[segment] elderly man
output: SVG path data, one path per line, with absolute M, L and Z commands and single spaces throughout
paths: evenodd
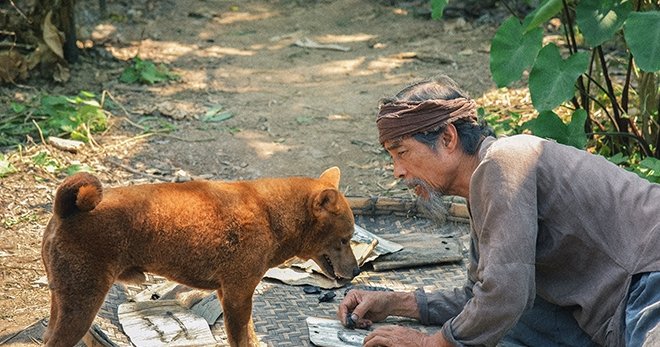
M 376 329 L 365 338 L 364 346 L 450 346 L 454 345 L 573 346 L 605 345 L 610 346 L 660 346 L 660 187 L 618 167 L 599 156 L 530 135 L 519 135 L 497 139 L 477 121 L 475 104 L 449 77 L 442 76 L 406 87 L 394 97 L 382 101 L 377 121 L 380 141 L 393 158 L 395 176 L 402 179 L 424 199 L 433 199 L 442 193 L 467 197 L 471 220 L 471 244 L 467 283 L 463 288 L 427 293 L 420 289 L 414 292 L 388 292 L 350 291 L 339 306 L 338 315 L 343 324 L 364 328 L 391 315 L 417 318 L 424 324 L 442 325 L 441 332 L 430 336 L 408 328 L 393 326 Z

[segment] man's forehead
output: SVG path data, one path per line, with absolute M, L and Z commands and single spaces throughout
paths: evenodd
M 413 139 L 411 136 L 406 136 L 406 137 L 394 139 L 392 140 L 388 140 L 383 143 L 383 147 L 387 150 L 392 150 L 407 145 L 409 141 Z

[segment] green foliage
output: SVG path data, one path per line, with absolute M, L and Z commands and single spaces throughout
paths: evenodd
M 490 66 L 493 79 L 498 87 L 504 87 L 521 78 L 524 71 L 531 67 L 541 47 L 542 35 L 542 30 L 537 28 L 526 33 L 523 32 L 523 27 L 517 19 L 512 17 L 507 20 L 500 26 L 492 40 L 491 45 Z
M 586 111 L 579 109 L 573 113 L 569 124 L 565 124 L 558 115 L 551 111 L 545 111 L 540 113 L 538 117 L 523 124 L 522 128 L 531 130 L 532 133 L 538 136 L 555 139 L 557 142 L 575 147 L 580 149 L 584 149 L 587 143 L 587 139 L 584 129 L 584 123 L 587 117 Z
M 626 41 L 640 69 L 647 72 L 657 72 L 660 68 L 660 24 L 660 11 L 650 11 L 646 12 L 637 12 L 631 13 L 626 23 L 624 32 Z
M 652 157 L 648 157 L 640 161 L 638 166 L 634 167 L 632 170 L 642 177 L 647 179 L 655 183 L 660 183 L 660 160 Z
M 177 80 L 179 76 L 171 72 L 163 65 L 156 66 L 152 61 L 140 59 L 138 56 L 133 59 L 133 64 L 124 70 L 119 79 L 123 83 L 132 84 L 136 83 L 145 84 L 153 84 L 173 80 Z
M 660 93 L 660 13 L 652 3 L 644 0 L 581 0 L 575 1 L 545 0 L 533 11 L 523 18 L 512 17 L 503 22 L 497 30 L 491 42 L 490 66 L 493 79 L 498 87 L 506 87 L 523 78 L 525 70 L 529 71 L 528 86 L 534 108 L 538 111 L 538 116 L 520 127 L 524 130 L 580 148 L 588 146 L 591 150 L 606 156 L 618 156 L 624 166 L 653 181 L 658 173 L 657 162 L 660 157 L 660 124 L 658 108 Z M 542 34 L 545 23 L 557 16 L 561 21 L 563 40 Z M 504 119 L 501 123 L 491 118 L 490 123 L 495 124 L 504 132 L 516 133 L 515 125 Z M 563 122 L 565 109 L 571 109 L 573 113 L 568 124 Z
M 562 58 L 560 54 L 559 49 L 555 44 L 551 43 L 540 50 L 529 76 L 529 88 L 533 104 L 536 109 L 540 111 L 544 111 L 551 110 L 558 106 L 575 95 L 574 86 L 576 79 L 587 69 L 589 62 L 589 57 L 587 53 L 583 52 L 577 53 L 564 60 Z
M 0 132 L 8 135 L 0 140 L 0 146 L 6 146 L 20 144 L 24 139 L 25 135 L 36 137 L 40 136 L 39 129 L 43 136 L 53 136 L 68 137 L 85 142 L 89 141 L 92 133 L 103 131 L 107 128 L 107 118 L 101 106 L 92 93 L 81 91 L 78 96 L 48 95 L 41 95 L 26 103 L 13 102 L 10 106 L 13 113 L 0 122 Z
M 93 170 L 89 165 L 85 164 L 71 164 L 63 169 L 63 172 L 68 176 L 72 175 L 78 172 L 93 172 Z
M 448 3 L 448 0 L 431 0 L 431 7 L 432 11 L 431 16 L 432 14 L 432 19 L 440 19 L 442 16 L 444 9 Z
M 36 153 L 29 156 L 24 156 L 22 152 L 23 147 L 19 145 L 19 151 L 8 157 L 0 153 L 0 179 L 20 171 L 25 171 L 26 168 L 31 168 L 51 175 L 63 173 L 68 176 L 80 171 L 91 172 L 95 171 L 89 165 L 80 163 L 76 161 L 70 162 L 65 158 L 56 159 L 47 149 L 41 149 Z M 34 176 L 36 180 L 42 179 L 38 174 Z
M 22 223 L 27 222 L 34 222 L 38 221 L 38 217 L 36 213 L 32 212 L 29 212 L 22 215 L 14 217 L 15 216 L 7 216 L 3 221 L 3 226 L 8 229 L 10 229 L 15 226 Z
M 176 131 L 177 128 L 176 125 L 166 120 L 161 117 L 155 116 L 146 116 L 140 118 L 137 123 L 141 126 L 144 133 L 170 133 Z
M 592 47 L 596 47 L 613 38 L 617 31 L 621 29 L 632 9 L 632 1 L 600 0 L 581 0 L 576 7 L 576 22 L 583 32 L 584 37 L 587 44 Z
M 482 108 L 478 111 L 499 135 L 510 135 L 525 131 L 579 148 L 586 148 L 610 158 L 614 162 L 653 182 L 658 182 L 660 178 L 660 36 L 660 14 L 656 2 L 645 0 L 541 0 L 534 10 L 522 18 L 512 16 L 500 25 L 491 41 L 490 68 L 495 84 L 499 87 L 506 87 L 525 78 L 525 71 L 529 72 L 527 84 L 534 107 L 539 116 L 512 113 L 507 116 L 486 114 Z M 547 21 L 560 19 L 562 38 L 556 37 L 554 32 L 545 31 Z M 431 0 L 434 20 L 439 18 L 447 2 Z M 571 110 L 570 118 L 566 114 L 566 109 Z M 521 119 L 530 119 L 521 125 Z
M 17 171 L 15 167 L 4 154 L 0 153 L 0 178 L 3 178 Z
M 660 183 L 660 160 L 652 157 L 648 157 L 640 161 L 637 156 L 630 157 L 626 156 L 621 153 L 617 153 L 617 154 L 607 159 L 615 164 L 635 173 L 641 177 L 655 183 Z
M 484 119 L 489 126 L 493 128 L 494 131 L 497 136 L 509 136 L 521 133 L 523 129 L 521 125 L 522 114 L 510 112 L 508 116 L 503 117 L 500 115 L 495 113 L 493 114 L 487 114 L 484 108 L 478 108 L 478 115 L 480 119 Z
M 31 160 L 34 165 L 43 169 L 47 172 L 51 173 L 55 173 L 61 169 L 61 165 L 55 158 L 51 157 L 49 153 L 45 151 L 41 151 L 31 157 Z
M 233 118 L 233 114 L 229 111 L 223 111 L 223 105 L 217 105 L 212 107 L 202 116 L 201 120 L 205 122 L 222 122 L 229 119 Z
M 544 0 L 538 8 L 527 16 L 526 17 L 524 22 L 525 26 L 525 33 L 535 29 L 541 24 L 546 22 L 555 16 L 563 7 L 562 0 Z
M 309 116 L 299 116 L 295 118 L 295 119 L 298 125 L 300 125 L 311 124 L 314 120 L 314 118 Z

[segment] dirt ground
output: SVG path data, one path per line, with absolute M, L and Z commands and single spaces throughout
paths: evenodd
M 0 227 L 0 342 L 48 314 L 49 299 L 40 258 L 41 234 L 50 214 L 53 191 L 66 173 L 47 171 L 30 163 L 30 157 L 44 150 L 62 166 L 73 163 L 89 165 L 107 186 L 171 180 L 180 176 L 236 180 L 268 176 L 317 175 L 330 166 L 341 167 L 343 192 L 352 196 L 410 196 L 392 177 L 390 160 L 378 143 L 374 122 L 379 98 L 393 94 L 410 82 L 442 73 L 452 77 L 480 102 L 489 103 L 496 92 L 489 73 L 489 42 L 502 15 L 496 10 L 476 14 L 454 10 L 454 15 L 470 14 L 464 18 L 453 16 L 442 21 L 428 20 L 427 1 L 408 2 L 365 0 L 276 0 L 224 1 L 190 0 L 142 1 L 108 1 L 108 19 L 100 19 L 96 1 L 79 1 L 80 40 L 91 46 L 81 54 L 81 61 L 72 67 L 71 81 L 62 85 L 35 79 L 22 85 L 0 87 L 4 113 L 10 100 L 24 100 L 41 91 L 56 94 L 74 95 L 84 89 L 114 100 L 109 131 L 93 136 L 97 146 L 88 145 L 77 154 L 64 153 L 35 139 L 20 150 L 4 150 L 19 171 L 0 180 L 0 208 L 3 212 Z M 119 84 L 118 76 L 134 56 L 167 64 L 181 79 L 176 82 L 146 86 Z M 203 121 L 205 113 L 221 108 L 234 116 L 222 122 Z M 341 46 L 346 51 L 300 47 L 294 43 L 305 40 Z

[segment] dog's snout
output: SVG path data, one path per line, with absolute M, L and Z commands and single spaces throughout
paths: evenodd
M 357 277 L 360 273 L 361 271 L 359 267 L 355 267 L 353 270 L 353 274 L 352 272 L 353 277 Z

